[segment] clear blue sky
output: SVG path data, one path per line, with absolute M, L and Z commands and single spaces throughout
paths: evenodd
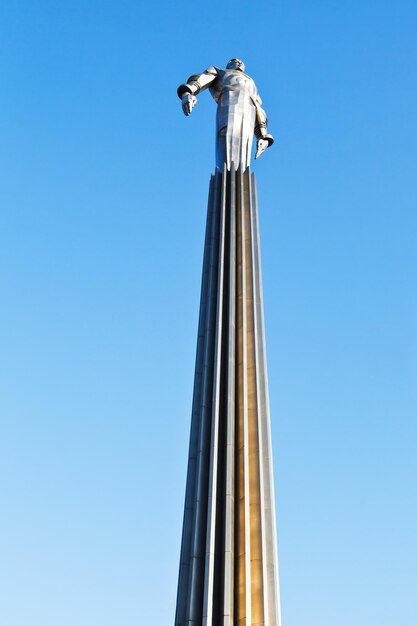
M 255 165 L 259 192 L 284 626 L 415 626 L 417 622 L 417 383 L 417 5 L 413 0 L 283 1 L 262 3 L 97 1 L 7 0 L 0 6 L 0 504 L 0 626 L 160 626 L 173 623 L 182 519 L 208 178 L 214 166 L 214 103 L 208 93 L 202 94 L 191 118 L 183 117 L 175 88 L 192 73 L 242 57 L 262 96 L 277 143 Z

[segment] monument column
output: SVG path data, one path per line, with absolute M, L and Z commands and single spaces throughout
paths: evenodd
M 216 150 L 217 166 L 210 183 L 205 243 L 187 480 L 175 626 L 281 626 L 280 613 L 272 454 L 264 329 L 258 214 L 255 177 L 249 166 L 253 132 L 258 137 L 257 157 L 274 141 L 266 131 L 266 120 L 254 83 L 243 71 L 243 62 L 232 58 L 225 71 L 212 67 L 201 75 L 194 75 L 178 89 L 186 115 L 192 112 L 197 92 L 208 85 L 218 103 L 218 130 Z

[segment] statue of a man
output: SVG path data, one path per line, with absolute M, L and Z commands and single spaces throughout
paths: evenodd
M 208 87 L 218 105 L 217 110 L 216 139 L 216 166 L 222 169 L 225 162 L 229 171 L 233 164 L 236 169 L 242 164 L 244 170 L 250 163 L 253 134 L 257 139 L 256 159 L 274 142 L 273 136 L 267 133 L 267 118 L 262 106 L 262 102 L 254 82 L 244 71 L 245 67 L 243 62 L 238 59 L 231 59 L 224 70 L 212 66 L 200 74 L 196 74 L 189 77 L 187 83 L 180 85 L 177 92 L 182 101 L 182 107 L 185 115 L 190 115 L 197 101 L 195 95 Z

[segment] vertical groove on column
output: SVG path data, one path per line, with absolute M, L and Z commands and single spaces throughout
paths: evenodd
M 205 373 L 205 356 L 207 349 L 207 337 L 208 297 L 210 277 L 210 266 L 213 253 L 213 239 L 215 191 L 215 179 L 213 175 L 210 182 L 209 199 L 208 203 L 201 292 L 196 361 L 195 370 L 195 381 L 194 385 L 189 455 L 182 541 L 176 616 L 175 625 L 185 624 L 187 612 L 187 600 L 190 575 L 190 565 L 192 546 L 193 522 L 195 507 L 197 472 L 197 463 L 201 433 L 201 398 L 203 382 L 203 377 Z
M 243 173 L 244 181 L 245 200 L 243 204 L 245 216 L 245 256 L 247 264 L 246 281 L 247 347 L 248 408 L 249 445 L 250 507 L 251 581 L 252 621 L 253 626 L 264 626 L 264 596 L 262 546 L 260 468 L 259 429 L 259 410 L 257 388 L 256 353 L 256 340 L 254 308 L 254 303 L 256 296 L 254 285 L 255 276 L 252 261 L 253 234 L 251 216 L 251 201 L 249 177 L 249 171 Z
M 200 413 L 201 424 L 200 428 L 196 470 L 195 503 L 193 517 L 193 531 L 191 543 L 191 553 L 186 615 L 185 622 L 188 626 L 201 626 L 202 618 L 204 583 L 205 549 L 207 524 L 208 474 L 210 445 L 213 373 L 214 336 L 217 302 L 217 281 L 219 234 L 219 178 L 215 176 L 214 189 L 212 200 L 212 214 L 211 243 L 208 273 L 206 326 L 205 331 L 206 338 L 204 350 L 202 384 Z
M 256 183 L 254 174 L 251 174 L 251 191 L 253 211 L 254 250 L 253 255 L 254 272 L 257 277 L 257 290 L 258 296 L 256 304 L 257 314 L 256 334 L 258 339 L 259 353 L 259 384 L 260 422 L 262 446 L 261 464 L 264 479 L 262 488 L 264 503 L 264 547 L 266 559 L 264 570 L 266 574 L 266 594 L 265 601 L 267 626 L 281 626 L 281 618 L 279 584 L 278 557 L 276 530 L 276 520 L 273 469 L 271 427 L 266 354 L 261 261 L 260 248 L 260 235 Z
M 242 349 L 242 309 L 243 305 L 242 294 L 242 226 L 241 221 L 240 186 L 237 180 L 236 185 L 236 433 L 235 437 L 236 443 L 235 459 L 236 467 L 236 475 L 235 516 L 236 520 L 235 539 L 235 565 L 236 569 L 235 578 L 235 618 L 237 624 L 243 624 L 246 618 L 246 587 L 245 554 L 245 500 L 244 477 L 245 472 L 244 463 L 243 410 L 240 390 L 243 386 Z
M 234 171 L 228 174 L 230 180 L 227 217 L 228 223 L 228 301 L 227 356 L 227 370 L 226 374 L 227 386 L 225 390 L 226 416 L 225 477 L 224 485 L 225 497 L 224 526 L 224 537 L 223 612 L 222 626 L 234 626 L 234 535 L 235 517 L 234 505 L 235 491 L 235 361 L 235 307 L 236 228 L 235 224 L 236 220 L 236 177 Z
M 251 278 L 253 295 L 251 305 L 253 324 L 253 333 L 255 386 L 254 390 L 256 406 L 258 459 L 257 457 L 259 505 L 258 531 L 260 536 L 260 550 L 262 585 L 260 600 L 262 604 L 262 620 L 258 624 L 270 625 L 268 608 L 269 600 L 267 561 L 268 560 L 266 534 L 265 507 L 265 483 L 264 460 L 265 447 L 263 437 L 263 423 L 265 412 L 265 405 L 262 400 L 262 392 L 265 379 L 263 361 L 260 357 L 261 352 L 260 348 L 261 336 L 259 332 L 263 324 L 263 320 L 259 306 L 260 300 L 259 266 L 256 256 L 258 249 L 257 245 L 258 237 L 256 216 L 257 212 L 257 205 L 254 190 L 255 179 L 248 174 L 249 182 L 249 216 L 251 233 L 250 250 L 252 274 Z
M 192 531 L 192 526 L 194 507 L 198 446 L 201 424 L 201 414 L 200 410 L 206 336 L 207 299 L 209 276 L 210 255 L 212 244 L 212 233 L 214 190 L 214 176 L 212 176 L 210 183 L 203 262 L 200 306 L 195 371 L 190 439 L 183 527 L 177 600 L 175 624 L 183 624 L 185 620 L 189 574 Z
M 237 444 L 238 460 L 239 508 L 237 560 L 238 574 L 237 572 L 238 585 L 237 608 L 238 606 L 237 624 L 244 626 L 251 626 L 251 569 L 250 564 L 251 552 L 250 547 L 249 473 L 249 448 L 247 386 L 247 330 L 246 307 L 246 267 L 245 244 L 246 235 L 245 231 L 244 190 L 242 173 L 240 169 L 237 174 L 237 188 L 239 192 L 237 196 L 237 222 L 238 226 L 237 235 L 237 335 L 237 386 L 236 390 L 238 419 L 238 431 Z
M 244 454 L 245 476 L 244 475 L 245 487 L 245 558 L 246 580 L 246 615 L 247 625 L 251 626 L 252 622 L 252 596 L 251 591 L 252 587 L 251 572 L 251 544 L 250 511 L 250 474 L 249 441 L 248 406 L 248 382 L 247 327 L 247 311 L 246 309 L 247 287 L 246 229 L 245 218 L 245 193 L 242 172 L 240 169 L 240 181 L 241 192 L 240 199 L 241 211 L 242 239 L 241 243 L 242 249 L 242 346 L 243 368 L 243 386 L 241 392 L 241 396 L 243 400 Z
M 221 401 L 220 397 L 222 364 L 222 352 L 224 301 L 224 291 L 223 287 L 224 277 L 224 271 L 226 200 L 226 166 L 223 173 L 219 222 L 220 229 L 219 234 L 219 243 L 217 287 L 217 303 L 216 322 L 214 342 L 215 347 L 214 362 L 212 412 L 212 427 L 210 448 L 207 529 L 205 560 L 205 575 L 203 613 L 203 626 L 210 626 L 214 624 L 213 615 L 219 611 L 215 605 L 217 600 L 213 595 L 216 540 L 220 541 L 220 537 L 216 538 L 218 494 L 219 449 L 220 421 L 220 413 Z

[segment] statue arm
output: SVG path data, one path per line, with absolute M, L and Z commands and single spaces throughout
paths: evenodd
M 191 112 L 197 101 L 195 96 L 201 91 L 208 88 L 216 79 L 218 76 L 218 70 L 213 66 L 206 70 L 201 74 L 195 74 L 189 77 L 186 83 L 179 86 L 177 90 L 177 94 L 182 101 L 182 107 L 185 115 L 190 115 Z
M 262 102 L 259 96 L 258 96 L 255 102 L 256 114 L 256 119 L 255 124 L 254 133 L 257 139 L 257 151 L 255 157 L 255 159 L 259 157 L 264 151 L 274 143 L 274 139 L 272 135 L 268 133 L 267 128 L 267 117 L 265 112 L 262 107 Z

